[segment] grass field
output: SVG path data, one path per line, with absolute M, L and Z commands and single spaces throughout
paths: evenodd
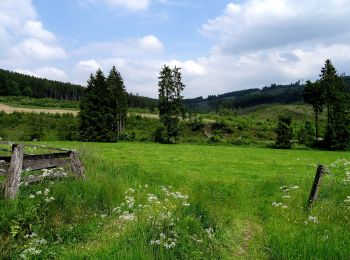
M 81 151 L 86 169 L 87 181 L 81 181 L 70 178 L 52 183 L 48 182 L 21 188 L 19 199 L 14 202 L 0 201 L 0 230 L 2 238 L 0 258 L 15 258 L 21 256 L 56 257 L 66 259 L 83 259 L 88 257 L 94 259 L 216 259 L 346 259 L 350 254 L 350 232 L 349 175 L 345 175 L 350 165 L 346 160 L 350 153 L 306 150 L 279 150 L 246 147 L 195 145 L 165 145 L 141 143 L 91 144 L 56 142 L 50 146 L 76 148 Z M 304 209 L 318 162 L 330 166 L 331 173 L 324 178 L 318 202 L 310 212 Z M 45 202 L 51 196 L 55 199 Z

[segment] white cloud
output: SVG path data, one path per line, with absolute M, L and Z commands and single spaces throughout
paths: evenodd
M 15 69 L 16 72 L 34 76 L 43 78 L 47 78 L 49 79 L 62 81 L 67 80 L 67 76 L 65 72 L 57 68 L 53 67 L 40 67 L 42 68 L 37 68 L 33 70 L 19 69 Z
M 57 46 L 53 45 L 49 45 L 45 44 L 39 40 L 30 38 L 32 39 L 27 39 L 17 45 L 11 49 L 11 52 L 15 55 L 20 58 L 26 58 L 30 59 L 34 58 L 46 60 L 62 58 L 68 57 L 65 51 L 61 48 Z
M 282 46 L 289 44 L 316 40 L 320 43 L 325 39 L 342 35 L 349 30 L 347 25 L 350 23 L 350 6 L 346 0 L 311 0 L 307 1 L 303 0 L 249 0 L 240 4 L 229 3 L 221 15 L 205 23 L 202 28 L 202 32 L 206 35 L 219 36 L 220 42 L 216 49 L 228 53 L 235 53 L 247 51 L 271 48 Z
M 123 6 L 129 9 L 134 10 L 143 10 L 148 8 L 150 4 L 150 0 L 104 0 L 110 5 Z
M 101 0 L 80 0 L 81 3 L 94 4 L 94 5 L 103 3 L 111 7 L 116 8 L 120 7 L 128 9 L 134 11 L 147 10 L 151 3 L 151 0 Z
M 27 65 L 28 66 L 32 66 L 34 62 L 42 60 L 48 62 L 49 60 L 65 58 L 67 57 L 65 50 L 58 45 L 56 36 L 51 32 L 45 29 L 41 21 L 38 20 L 36 12 L 31 0 L 0 0 L 0 66 L 10 68 Z
M 154 51 L 152 50 L 159 50 L 163 49 L 163 45 L 159 39 L 153 35 L 148 35 L 138 40 L 139 45 L 142 49 Z
M 52 41 L 56 40 L 56 38 L 54 34 L 44 29 L 42 24 L 40 21 L 30 20 L 29 20 L 24 23 L 23 32 L 24 35 L 29 37 L 44 41 Z

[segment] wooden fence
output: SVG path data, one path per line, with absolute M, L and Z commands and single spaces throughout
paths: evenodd
M 16 144 L 8 142 L 0 142 L 0 144 L 11 145 L 12 150 L 0 148 L 0 150 L 11 153 L 11 156 L 0 156 L 0 176 L 5 176 L 5 182 L 0 183 L 0 187 L 3 192 L 5 198 L 14 199 L 17 195 L 20 183 L 24 183 L 28 184 L 40 181 L 49 178 L 62 178 L 67 175 L 63 173 L 58 173 L 50 175 L 31 175 L 27 177 L 21 178 L 22 171 L 31 171 L 63 167 L 69 165 L 73 173 L 79 178 L 85 179 L 84 168 L 82 165 L 77 152 L 71 150 L 26 144 Z M 24 148 L 26 147 L 38 148 L 52 151 L 56 151 L 54 153 L 36 154 L 24 154 Z

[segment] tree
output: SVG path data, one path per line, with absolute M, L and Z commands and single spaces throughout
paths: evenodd
M 304 125 L 301 126 L 298 132 L 298 142 L 307 146 L 311 146 L 314 145 L 314 140 L 315 132 L 310 121 L 306 121 Z
M 287 115 L 280 115 L 278 119 L 278 123 L 277 127 L 275 131 L 277 135 L 275 146 L 280 149 L 290 149 L 292 145 L 291 140 L 293 137 L 293 130 L 291 126 L 291 122 L 292 122 L 291 116 Z
M 79 115 L 80 119 L 80 125 L 79 129 L 82 142 L 83 141 L 89 141 L 91 142 L 96 141 L 100 142 L 104 141 L 108 141 L 108 142 L 116 140 L 116 137 L 113 131 L 112 124 L 113 120 L 113 116 L 111 113 L 110 102 L 110 92 L 106 83 L 105 77 L 102 71 L 99 69 L 95 76 L 91 75 L 88 84 L 85 94 L 83 98 L 80 103 L 80 111 Z
M 350 146 L 350 132 L 349 103 L 349 94 L 346 92 L 343 80 L 337 73 L 335 68 L 329 59 L 325 61 L 325 66 L 322 68 L 320 76 L 320 85 L 325 97 L 325 102 L 327 109 L 327 125 L 324 140 L 324 144 L 326 148 L 333 149 L 348 149 Z
M 318 126 L 318 117 L 319 113 L 322 113 L 324 105 L 325 105 L 325 97 L 323 89 L 321 87 L 320 81 L 316 81 L 315 83 L 311 83 L 311 81 L 307 81 L 306 84 L 303 94 L 304 100 L 307 103 L 311 104 L 313 108 L 315 116 L 315 139 L 317 143 L 319 135 Z
M 112 117 L 112 128 L 113 132 L 117 133 L 119 135 L 124 130 L 127 117 L 128 104 L 127 95 L 123 80 L 120 74 L 116 69 L 114 65 L 107 79 L 108 86 L 110 93 L 111 103 L 110 105 Z
M 179 126 L 180 116 L 182 113 L 182 98 L 181 93 L 185 86 L 182 82 L 182 78 L 181 76 L 180 69 L 176 67 L 173 69 L 166 65 L 165 64 L 160 73 L 158 86 L 159 86 L 158 93 L 159 91 L 159 104 L 158 104 L 160 120 L 163 123 L 166 130 L 165 135 L 162 141 L 169 143 L 177 143 L 179 139 L 180 128 Z

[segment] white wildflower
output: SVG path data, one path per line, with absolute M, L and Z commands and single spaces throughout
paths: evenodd
M 309 216 L 308 220 L 309 222 L 318 223 L 318 218 L 315 216 Z
M 273 201 L 272 206 L 276 207 L 280 207 L 283 203 L 278 202 L 274 202 Z

